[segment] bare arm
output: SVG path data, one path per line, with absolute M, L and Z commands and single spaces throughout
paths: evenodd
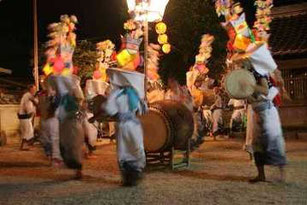
M 260 84 L 254 86 L 255 93 L 256 92 L 262 94 L 266 96 L 268 95 L 269 90 L 268 83 L 267 79 L 263 78 L 260 79 Z

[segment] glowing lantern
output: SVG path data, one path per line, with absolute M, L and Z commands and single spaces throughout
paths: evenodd
M 133 12 L 136 14 L 135 19 L 136 20 L 142 21 L 146 19 L 146 17 L 148 22 L 152 22 L 162 20 L 165 10 L 169 0 L 127 0 L 128 10 L 130 13 Z M 144 11 L 147 11 L 147 18 L 144 14 Z
M 162 44 L 167 44 L 168 42 L 168 36 L 165 34 L 160 35 L 158 36 L 158 40 L 159 44 L 164 45 Z
M 167 43 L 168 44 L 164 44 L 162 47 L 162 51 L 166 54 L 170 53 L 171 49 L 171 45 Z
M 157 33 L 160 34 L 165 34 L 167 29 L 167 27 L 165 23 L 164 22 L 161 22 L 157 23 L 155 28 Z

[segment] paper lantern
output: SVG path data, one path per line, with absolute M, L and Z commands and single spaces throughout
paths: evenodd
M 157 33 L 160 34 L 165 34 L 167 29 L 167 27 L 165 23 L 164 22 L 161 22 L 157 23 L 155 28 Z
M 43 67 L 43 71 L 46 76 L 50 75 L 53 71 L 53 70 L 49 63 L 48 63 Z
M 162 51 L 166 54 L 170 53 L 171 49 L 171 45 L 167 43 L 168 44 L 164 44 L 162 47 Z
M 158 40 L 159 44 L 164 45 L 162 44 L 167 44 L 168 42 L 168 36 L 165 34 L 160 35 L 158 36 Z

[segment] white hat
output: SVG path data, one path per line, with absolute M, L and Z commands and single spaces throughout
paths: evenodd
M 252 53 L 249 58 L 253 67 L 258 73 L 262 75 L 266 75 L 276 70 L 277 66 L 269 50 L 268 49 L 266 44 L 259 44 Z
M 143 99 L 145 98 L 144 85 L 145 75 L 141 73 L 137 72 L 134 72 L 116 68 L 109 68 L 108 70 L 107 68 L 107 73 L 110 78 L 110 83 L 113 85 L 122 87 L 127 86 L 133 87 L 137 92 L 140 98 Z

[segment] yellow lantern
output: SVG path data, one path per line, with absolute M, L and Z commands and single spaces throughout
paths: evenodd
M 158 36 L 158 40 L 159 44 L 163 45 L 161 44 L 167 44 L 168 42 L 168 36 L 165 34 L 160 35 Z
M 168 44 L 164 44 L 162 47 L 162 51 L 166 54 L 170 53 L 171 49 L 171 45 L 167 43 Z
M 164 22 L 161 22 L 157 23 L 155 28 L 158 35 L 159 34 L 162 35 L 160 34 L 165 34 L 167 30 L 167 27 L 165 23 Z

